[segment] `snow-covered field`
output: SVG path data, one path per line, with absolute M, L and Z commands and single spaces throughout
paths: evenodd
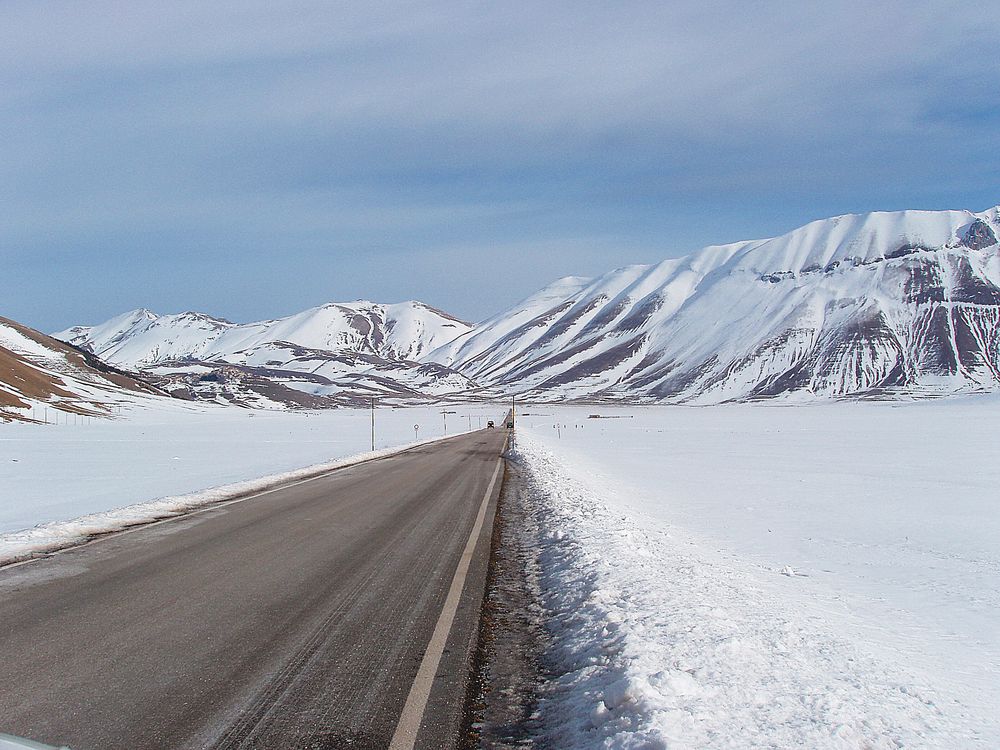
M 551 746 L 640 748 L 769 747 L 852 748 L 873 747 L 994 748 L 1000 740 L 1000 512 L 995 441 L 1000 399 L 985 396 L 927 402 L 628 408 L 528 407 L 520 418 L 516 450 L 530 477 L 531 520 L 538 540 L 542 593 L 552 640 L 550 657 L 561 675 L 543 696 L 542 715 Z M 0 555 L 229 494 L 203 490 L 238 483 L 245 490 L 267 486 L 256 478 L 368 453 L 370 414 L 362 409 L 290 414 L 171 403 L 163 407 L 136 408 L 120 418 L 55 425 L 0 424 Z M 443 407 L 377 410 L 377 449 L 386 449 L 444 435 Z M 501 416 L 504 406 L 446 406 L 449 435 Z
M 330 464 L 371 453 L 370 411 L 345 409 L 316 412 L 247 411 L 239 408 L 166 402 L 133 408 L 114 420 L 73 418 L 59 425 L 0 424 L 0 560 L 24 553 L 25 549 L 53 546 L 102 529 L 120 527 L 144 518 L 272 485 L 273 477 L 316 464 Z M 445 436 L 457 434 L 503 416 L 504 406 L 460 406 L 376 409 L 376 451 Z
M 1000 400 L 986 396 L 915 403 L 833 403 L 809 406 L 756 406 L 609 408 L 525 408 L 516 447 L 531 477 L 532 518 L 537 527 L 543 595 L 553 639 L 550 655 L 561 675 L 542 701 L 545 725 L 554 746 L 642 748 L 767 747 L 856 748 L 878 747 L 1000 748 L 1000 467 L 995 459 Z M 594 412 L 617 419 L 587 419 Z

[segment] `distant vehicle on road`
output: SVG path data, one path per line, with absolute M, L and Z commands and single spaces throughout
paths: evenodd
M 508 429 L 513 429 L 514 427 L 514 422 L 515 421 L 511 420 L 506 423 L 507 430 Z
M 487 429 L 491 429 L 495 428 L 495 424 L 493 420 L 489 420 L 487 423 Z

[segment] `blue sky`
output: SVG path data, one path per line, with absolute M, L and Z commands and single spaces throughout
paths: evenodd
M 6 2 L 0 4 L 0 253 L 3 263 L 3 314 L 46 330 L 101 320 L 141 305 L 164 313 L 195 309 L 241 321 L 278 316 L 328 301 L 420 299 L 473 321 L 488 316 L 562 275 L 595 275 L 624 264 L 653 262 L 710 244 L 780 234 L 810 220 L 848 212 L 910 208 L 981 210 L 1000 202 L 1000 57 L 995 49 L 1000 10 L 966 2 L 556 2 L 337 3 L 333 2 Z

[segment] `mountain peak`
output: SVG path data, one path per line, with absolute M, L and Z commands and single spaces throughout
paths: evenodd
M 583 398 L 704 402 L 752 399 L 794 393 L 814 397 L 888 393 L 909 389 L 1000 388 L 1000 350 L 996 343 L 1000 306 L 1000 206 L 984 211 L 903 211 L 848 214 L 814 221 L 776 237 L 713 246 L 656 264 L 624 266 L 597 277 L 565 276 L 475 327 L 415 299 L 387 305 L 364 300 L 327 304 L 280 319 L 240 325 L 195 312 L 163 317 L 140 308 L 98 326 L 69 329 L 68 339 L 116 363 L 147 370 L 170 370 L 197 391 L 200 368 L 230 368 L 219 376 L 250 372 L 257 380 L 284 377 L 294 393 L 321 391 L 346 374 L 372 373 L 382 384 L 403 373 L 418 382 L 420 363 L 433 363 L 436 382 L 485 385 L 488 393 L 513 391 L 544 399 Z
M 279 319 L 239 324 L 194 311 L 158 316 L 143 310 L 130 311 L 97 326 L 73 328 L 58 334 L 71 342 L 85 347 L 113 363 L 133 367 L 148 367 L 170 361 L 223 360 L 244 354 L 254 348 L 279 342 L 315 351 L 368 353 L 393 359 L 411 360 L 469 330 L 468 324 L 417 301 L 386 305 L 365 300 L 346 303 L 332 302 Z
M 588 398 L 707 402 L 749 399 L 803 391 L 813 397 L 879 393 L 908 388 L 1000 388 L 1000 352 L 995 343 L 1000 310 L 1000 264 L 997 251 L 997 210 L 977 214 L 965 211 L 905 211 L 850 214 L 814 221 L 778 237 L 713 246 L 652 266 L 628 266 L 592 280 L 560 279 L 429 356 L 488 386 L 544 399 Z

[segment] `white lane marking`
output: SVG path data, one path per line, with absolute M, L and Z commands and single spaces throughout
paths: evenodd
M 445 602 L 425 652 L 390 744 L 389 750 L 413 750 L 433 684 L 456 613 L 467 576 L 489 504 L 503 461 L 502 455 L 497 461 L 497 465 L 478 512 L 475 523 L 459 562 Z

